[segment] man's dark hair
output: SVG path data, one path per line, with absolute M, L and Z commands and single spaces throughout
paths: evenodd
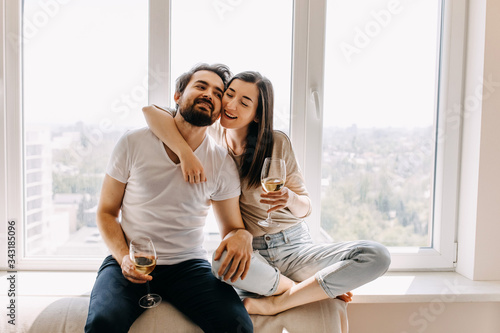
M 232 75 L 232 74 L 227 66 L 222 64 L 214 64 L 210 65 L 205 63 L 196 64 L 192 69 L 178 77 L 176 81 L 176 87 L 175 92 L 182 94 L 186 87 L 190 81 L 194 73 L 204 70 L 213 72 L 219 76 L 222 80 L 224 85 L 224 91 L 226 90 L 228 82 Z

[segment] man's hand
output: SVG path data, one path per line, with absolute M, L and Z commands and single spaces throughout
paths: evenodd
M 234 283 L 239 277 L 243 280 L 246 276 L 250 267 L 251 257 L 253 252 L 252 243 L 253 236 L 245 229 L 238 229 L 238 230 L 230 232 L 221 243 L 215 252 L 214 260 L 219 260 L 225 250 L 227 254 L 218 271 L 218 275 L 223 277 L 226 282 L 229 278 Z M 225 275 L 222 274 L 228 269 Z
M 142 284 L 147 282 L 148 281 L 152 280 L 152 277 L 149 275 L 142 274 L 136 270 L 135 266 L 131 259 L 129 255 L 125 255 L 122 260 L 121 266 L 122 270 L 122 274 L 123 274 L 125 278 L 134 283 Z

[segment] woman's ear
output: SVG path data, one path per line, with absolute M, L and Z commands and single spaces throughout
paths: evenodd
M 257 116 L 252 120 L 256 123 L 259 123 L 259 118 Z

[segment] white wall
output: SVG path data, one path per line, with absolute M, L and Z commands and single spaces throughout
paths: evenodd
M 475 0 L 469 2 L 469 20 L 465 75 L 463 131 L 463 142 L 461 170 L 461 188 L 460 193 L 458 239 L 459 249 L 457 271 L 468 278 L 476 280 L 500 280 L 500 252 L 498 238 L 500 234 L 500 89 L 500 47 L 500 21 L 498 17 L 500 10 L 500 2 L 495 0 Z
M 500 303 L 404 303 L 348 304 L 349 333 L 415 333 L 419 332 L 432 333 L 500 333 Z
M 500 254 L 498 238 L 500 234 L 500 102 L 500 1 L 496 0 L 487 1 L 485 45 L 484 70 L 485 85 L 483 91 L 483 105 L 481 125 L 481 141 L 479 166 L 479 185 L 477 219 L 480 223 L 477 230 L 476 265 L 474 272 L 476 280 L 500 280 Z

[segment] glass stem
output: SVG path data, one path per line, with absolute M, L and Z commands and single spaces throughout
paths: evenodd
M 147 281 L 146 284 L 147 291 L 147 295 L 151 294 L 150 293 L 150 288 L 149 281 Z
M 271 221 L 271 212 L 268 212 L 268 215 L 267 220 L 270 221 Z M 273 206 L 269 205 L 269 209 L 271 209 L 271 207 Z

